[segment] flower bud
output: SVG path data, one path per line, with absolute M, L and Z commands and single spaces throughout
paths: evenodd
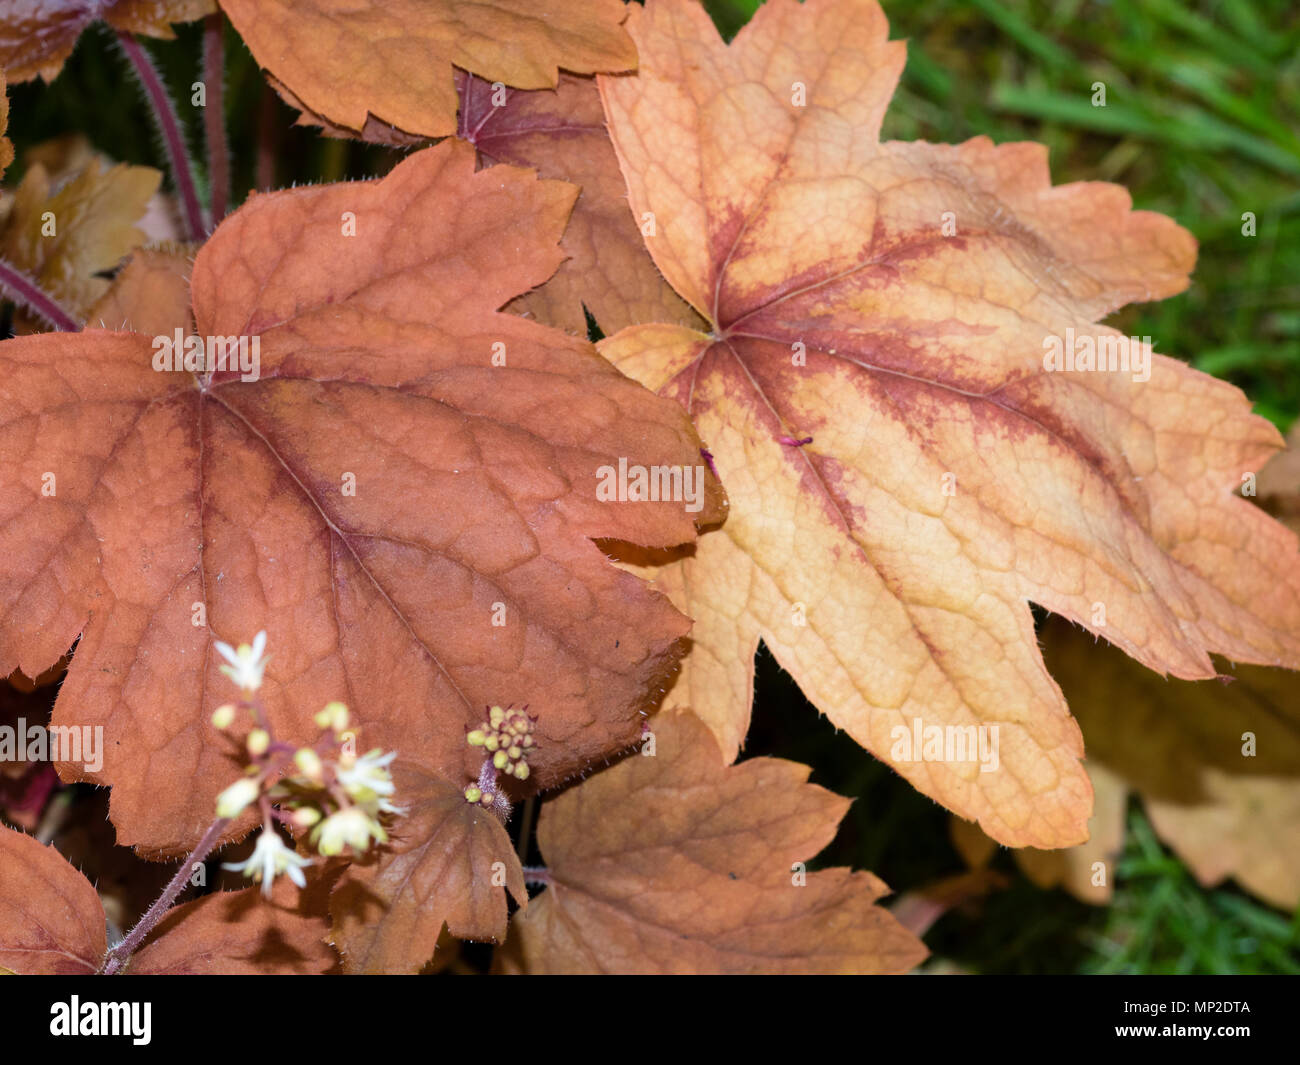
M 249 754 L 255 757 L 260 757 L 269 749 L 270 741 L 269 733 L 265 729 L 255 728 L 248 735 L 246 744 Z
M 292 821 L 295 826 L 304 829 L 310 828 L 320 821 L 322 816 L 321 812 L 313 807 L 302 807 L 295 811 L 292 816 Z
M 260 787 L 254 779 L 244 778 L 227 787 L 217 798 L 217 816 L 221 818 L 234 818 L 244 811 L 260 795 Z
M 343 702 L 332 701 L 314 716 L 314 721 L 322 728 L 328 728 L 337 733 L 347 729 L 350 718 L 349 710 Z
M 295 752 L 294 759 L 295 764 L 304 777 L 314 782 L 320 782 L 323 778 L 323 768 L 320 758 L 313 749 L 304 747 Z

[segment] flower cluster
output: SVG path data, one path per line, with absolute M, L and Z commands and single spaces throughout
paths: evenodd
M 527 707 L 519 708 L 495 706 L 488 707 L 488 718 L 466 736 L 469 746 L 484 748 L 486 755 L 478 781 L 465 789 L 465 797 L 468 802 L 497 810 L 501 814 L 508 815 L 510 807 L 507 799 L 497 786 L 497 773 L 503 773 L 522 781 L 527 779 L 530 773 L 527 757 L 534 746 L 533 719 L 526 713 Z
M 245 698 L 238 704 L 224 704 L 213 714 L 212 725 L 223 732 L 234 727 L 241 709 L 247 711 L 253 722 L 243 741 L 247 772 L 217 797 L 217 816 L 235 819 L 256 802 L 262 812 L 263 828 L 248 861 L 225 865 L 261 883 L 268 897 L 275 876 L 284 873 L 299 887 L 306 886 L 302 868 L 315 862 L 287 846 L 274 825 L 277 820 L 308 834 L 309 843 L 324 857 L 338 856 L 348 847 L 357 855 L 389 838 L 382 818 L 406 813 L 391 802 L 396 789 L 389 768 L 397 754 L 376 748 L 358 756 L 348 708 L 338 701 L 327 704 L 313 719 L 322 731 L 314 745 L 298 747 L 276 741 L 257 695 L 265 672 L 265 633 L 259 633 L 252 644 L 233 649 L 219 642 L 215 647 L 229 664 L 220 667 L 241 689 Z

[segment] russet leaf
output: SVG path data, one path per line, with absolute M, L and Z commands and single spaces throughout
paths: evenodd
M 303 893 L 283 878 L 277 882 L 269 901 L 256 886 L 233 892 L 217 892 L 178 906 L 168 912 L 133 956 L 125 972 L 130 975 L 321 975 L 337 968 L 338 959 L 325 941 L 328 925 L 322 902 L 325 895 L 311 882 Z
M 394 825 L 392 842 L 371 860 L 350 864 L 331 894 L 332 942 L 342 955 L 345 971 L 356 973 L 416 973 L 433 957 L 442 927 L 459 939 L 500 941 L 505 936 L 507 917 L 506 889 L 524 906 L 528 903 L 521 866 L 502 824 L 493 813 L 465 801 L 464 788 L 400 763 L 394 766 L 394 780 L 407 814 Z
M 452 66 L 522 90 L 555 87 L 560 69 L 578 73 L 623 71 L 635 67 L 636 54 L 622 26 L 626 11 L 621 0 L 454 0 L 222 0 L 222 8 L 289 104 L 305 111 L 304 120 L 383 142 L 399 143 L 410 137 L 440 137 L 456 133 L 458 101 Z
M 192 256 L 183 245 L 167 245 L 137 248 L 118 272 L 111 287 L 87 312 L 86 328 L 134 332 L 147 336 L 170 335 L 179 326 L 188 334 L 193 332 L 189 285 Z
M 30 836 L 0 825 L 0 967 L 20 975 L 92 974 L 96 972 L 107 947 L 104 913 L 93 886 L 55 850 Z
M 685 709 L 662 712 L 653 722 L 654 755 L 637 754 L 545 803 L 538 825 L 538 842 L 547 866 L 548 887 L 512 920 L 511 962 L 529 973 L 905 973 L 925 959 L 925 946 L 875 902 L 889 890 L 873 874 L 836 867 L 807 874 L 805 863 L 830 842 L 850 802 L 807 782 L 809 767 L 778 759 L 760 758 L 729 767 L 710 730 Z
M 261 694 L 276 734 L 291 743 L 316 737 L 312 714 L 343 693 L 366 742 L 451 780 L 472 779 L 480 766 L 464 735 L 490 702 L 529 702 L 538 716 L 530 786 L 550 786 L 634 741 L 644 713 L 674 667 L 690 623 L 640 581 L 610 565 L 593 538 L 666 546 L 692 538 L 695 524 L 721 518 L 722 490 L 710 477 L 693 512 L 684 501 L 601 502 L 596 491 L 602 466 L 685 466 L 700 463 L 700 444 L 683 411 L 614 371 L 587 343 L 496 309 L 551 274 L 563 256 L 557 244 L 577 190 L 506 165 L 476 173 L 472 146 L 453 141 L 411 156 L 382 181 L 314 187 L 254 197 L 198 253 L 189 284 L 198 335 L 242 338 L 261 347 L 256 380 L 242 380 L 243 368 L 200 373 L 154 369 L 156 342 L 144 334 L 100 330 L 26 337 L 0 343 L 0 671 L 36 674 L 81 638 L 53 714 L 54 725 L 103 728 L 104 766 L 92 779 L 113 787 L 111 814 L 121 841 L 151 855 L 184 852 L 212 821 L 214 797 L 239 770 L 228 745 L 208 719 L 233 694 L 212 644 L 268 631 L 271 663 Z M 176 293 L 184 278 L 167 271 L 128 272 L 124 283 Z M 63 763 L 65 779 L 89 778 L 83 766 Z M 139 290 L 127 290 L 119 305 L 139 306 Z

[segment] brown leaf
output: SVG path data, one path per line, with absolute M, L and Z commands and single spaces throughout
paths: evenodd
M 433 957 L 442 926 L 459 939 L 503 940 L 507 921 L 506 888 L 522 905 L 528 902 L 520 864 L 500 820 L 480 806 L 471 806 L 464 797 L 464 784 L 458 786 L 398 762 L 393 768 L 397 794 L 409 813 L 394 825 L 392 843 L 370 862 L 351 864 L 332 894 L 333 943 L 343 956 L 345 971 L 356 973 L 417 973 Z
M 1123 798 L 1132 790 L 1142 797 L 1153 826 L 1206 887 L 1233 876 L 1249 891 L 1288 911 L 1300 903 L 1300 704 L 1294 675 L 1280 670 L 1248 666 L 1225 667 L 1224 681 L 1191 682 L 1162 678 L 1058 619 L 1052 619 L 1042 632 L 1046 657 L 1083 729 L 1089 753 L 1088 767 L 1099 796 L 1093 841 L 1055 856 L 1016 852 L 1028 875 L 1046 884 L 1058 880 L 1083 901 L 1103 901 L 1110 891 L 1092 886 L 1088 871 L 1092 862 L 1119 851 L 1123 840 Z
M 1292 427 L 1287 439 L 1288 449 L 1272 457 L 1258 473 L 1257 501 L 1269 512 L 1293 530 L 1300 532 L 1300 421 Z
M 682 562 L 659 571 L 659 586 L 694 620 L 693 649 L 669 701 L 695 708 L 733 757 L 749 727 L 753 655 L 760 637 L 829 719 L 927 793 L 1005 844 L 1055 847 L 1083 840 L 1092 802 L 1079 731 L 1036 646 L 1030 600 L 1097 631 L 1148 667 L 1191 679 L 1214 675 L 1209 651 L 1256 663 L 1300 666 L 1300 561 L 1295 536 L 1233 495 L 1243 471 L 1257 469 L 1280 439 L 1236 389 L 1157 354 L 1139 381 L 1148 346 L 1136 345 L 1128 372 L 1047 369 L 1051 338 L 1117 343 L 1118 334 L 1094 323 L 1124 304 L 1181 292 L 1196 255 L 1193 237 L 1163 216 L 1133 210 L 1124 189 L 1094 182 L 1052 187 L 1043 146 L 974 140 L 955 146 L 878 141 L 881 121 L 906 57 L 874 0 L 771 0 L 727 47 L 700 6 L 685 0 L 651 0 L 628 19 L 641 61 L 636 77 L 597 79 L 635 216 L 657 220 L 648 248 L 666 279 L 709 323 L 699 332 L 664 324 L 633 327 L 604 342 L 601 351 L 627 373 L 688 408 L 730 491 L 731 518 Z M 922 757 L 896 745 L 919 724 L 947 736 L 999 728 L 1000 761 Z
M 15 193 L 0 239 L 0 256 L 30 275 L 75 317 L 82 318 L 110 285 L 96 274 L 115 268 L 123 257 L 146 238 L 138 226 L 162 179 L 159 170 L 122 164 L 103 170 L 98 160 L 90 160 L 77 177 L 56 189 L 44 165 L 32 164 Z
M 282 878 L 275 883 L 272 900 L 265 899 L 257 887 L 234 892 L 218 892 L 174 908 L 162 920 L 131 959 L 125 973 L 132 975 L 309 975 L 326 973 L 337 965 L 337 957 L 324 941 L 329 926 L 322 906 L 313 905 L 312 885 L 302 892 Z
M 580 972 L 728 973 L 905 972 L 925 958 L 925 947 L 875 902 L 889 890 L 872 874 L 839 867 L 806 874 L 806 885 L 795 886 L 795 870 L 830 842 L 850 802 L 807 782 L 809 767 L 766 757 L 727 767 L 711 732 L 689 712 L 677 709 L 654 717 L 655 756 L 635 755 L 544 804 L 537 837 L 548 868 L 549 885 L 511 925 L 524 968 L 533 973 Z
M 635 51 L 622 26 L 626 10 L 619 0 L 354 0 L 223 0 L 222 6 L 255 57 L 291 105 L 305 110 L 307 120 L 385 143 L 411 136 L 439 137 L 456 133 L 457 97 L 452 66 L 523 90 L 555 87 L 559 68 L 577 73 L 625 71 L 636 65 Z
M 71 660 L 71 656 L 65 655 L 57 663 L 33 678 L 28 677 L 20 671 L 15 671 L 5 678 L 11 687 L 22 693 L 31 693 L 37 689 L 50 686 L 61 680 Z
M 52 188 L 59 189 L 76 179 L 97 162 L 101 170 L 117 165 L 117 161 L 95 149 L 89 138 L 80 133 L 68 133 L 38 143 L 24 149 L 24 161 L 28 169 L 38 164 L 44 168 Z M 144 234 L 145 242 L 151 244 L 177 244 L 183 240 L 181 222 L 174 197 L 161 191 L 155 193 L 148 201 L 141 217 L 134 224 Z M 0 192 L 0 214 L 7 218 L 13 197 L 11 192 Z
M 22 81 L 40 74 L 47 82 L 56 77 L 83 31 L 98 18 L 115 29 L 165 39 L 175 37 L 170 24 L 195 20 L 213 12 L 216 7 L 214 0 L 98 0 L 94 4 L 82 0 L 19 0 L 6 4 L 0 12 L 0 63 L 11 80 Z
M 1206 767 L 1200 777 L 1205 796 L 1202 801 L 1188 805 L 1148 797 L 1145 808 L 1157 835 L 1172 847 L 1203 886 L 1212 887 L 1231 877 L 1248 891 L 1281 910 L 1292 912 L 1300 902 L 1300 773 L 1279 777 L 1236 776 Z
M 478 764 L 463 737 L 490 702 L 530 702 L 537 716 L 533 783 L 547 787 L 634 741 L 645 705 L 674 667 L 688 623 L 663 599 L 606 561 L 593 537 L 664 546 L 691 539 L 695 521 L 719 520 L 723 500 L 716 480 L 702 480 L 698 512 L 679 502 L 602 502 L 596 490 L 606 465 L 689 466 L 699 462 L 699 441 L 682 411 L 618 374 L 587 343 L 495 309 L 553 272 L 575 189 L 505 165 L 475 174 L 473 147 L 453 141 L 411 156 L 382 181 L 303 188 L 254 198 L 224 222 L 196 259 L 190 287 L 199 335 L 258 338 L 260 379 L 246 382 L 231 368 L 207 374 L 153 370 L 155 343 L 139 333 L 44 334 L 0 343 L 0 673 L 40 671 L 83 634 L 54 712 L 55 725 L 103 726 L 106 758 L 96 783 L 113 785 L 112 814 L 121 841 L 151 854 L 185 852 L 211 821 L 214 796 L 238 771 L 209 715 L 233 694 L 211 643 L 268 631 L 271 663 L 262 692 L 275 733 L 290 743 L 316 737 L 312 714 L 341 695 L 355 711 L 367 740 L 449 779 L 477 776 Z M 61 765 L 66 778 L 89 777 L 79 765 Z
M 21 975 L 90 974 L 97 971 L 107 948 L 104 913 L 93 886 L 55 850 L 22 833 L 0 825 L 0 966 Z
M 606 130 L 599 96 L 593 79 L 561 74 L 557 88 L 529 92 L 498 87 L 458 71 L 456 77 L 460 100 L 458 136 L 476 145 L 484 164 L 500 162 L 532 167 L 543 177 L 572 181 L 582 189 L 560 247 L 570 256 L 543 286 L 513 301 L 510 307 L 575 334 L 587 335 L 584 304 L 605 333 L 610 334 L 636 322 L 657 321 L 698 328 L 704 321 L 671 289 L 650 258 L 627 202 L 626 189 Z
M 190 306 L 189 275 L 193 258 L 182 244 L 137 249 L 118 273 L 107 292 L 88 310 L 86 328 L 134 332 L 148 336 L 170 335 L 178 327 L 190 334 L 193 324 Z
M 1085 764 L 1095 795 L 1093 812 L 1088 824 L 1089 838 L 1083 844 L 1052 850 L 1021 848 L 1013 851 L 1016 862 L 1031 882 L 1044 889 L 1060 886 L 1080 901 L 1097 905 L 1110 903 L 1114 891 L 1117 861 L 1123 849 L 1128 791 L 1122 779 L 1094 760 Z M 999 846 L 976 825 L 953 816 L 950 821 L 950 835 L 955 847 L 972 869 L 981 869 L 989 863 Z

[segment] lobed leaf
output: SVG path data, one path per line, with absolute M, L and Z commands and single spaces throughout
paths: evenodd
M 625 71 L 636 65 L 635 51 L 622 26 L 626 13 L 622 0 L 455 0 L 221 0 L 223 8 L 253 54 L 291 105 L 303 109 L 306 121 L 382 142 L 399 142 L 410 137 L 440 137 L 455 134 L 458 101 L 452 66 L 522 90 L 555 87 L 560 69 L 581 73 Z
M 506 889 L 524 906 L 528 901 L 519 860 L 502 825 L 494 814 L 466 801 L 463 788 L 398 762 L 394 767 L 394 782 L 408 814 L 394 826 L 392 842 L 367 862 L 351 864 L 331 894 L 332 942 L 343 957 L 344 970 L 355 973 L 416 973 L 433 957 L 442 928 L 459 939 L 499 941 L 505 937 L 507 917 Z
M 214 797 L 238 771 L 226 740 L 209 725 L 210 713 L 233 694 L 212 644 L 268 631 L 272 662 L 261 693 L 277 735 L 290 742 L 315 738 L 314 711 L 344 692 L 366 739 L 448 779 L 474 778 L 479 766 L 463 737 L 490 702 L 530 702 L 538 716 L 532 785 L 549 786 L 634 741 L 644 709 L 673 669 L 689 624 L 665 599 L 608 563 L 592 538 L 665 546 L 693 537 L 695 520 L 718 521 L 723 501 L 716 480 L 702 485 L 696 513 L 684 501 L 603 502 L 596 493 L 602 466 L 698 464 L 700 444 L 683 411 L 620 375 L 586 343 L 496 309 L 551 274 L 563 255 L 557 247 L 575 189 L 505 165 L 475 174 L 472 146 L 450 142 L 411 156 L 382 181 L 306 188 L 256 197 L 224 222 L 197 256 L 190 285 L 197 333 L 261 344 L 256 381 L 229 367 L 209 374 L 154 369 L 155 341 L 139 333 L 98 331 L 17 338 L 0 344 L 0 672 L 38 673 L 81 639 L 54 711 L 54 725 L 103 729 L 104 766 L 97 775 L 70 761 L 59 765 L 64 776 L 113 786 L 111 813 L 121 841 L 151 855 L 185 852 L 211 821 Z
M 694 621 L 693 650 L 669 702 L 694 707 L 733 758 L 749 726 L 753 654 L 761 638 L 829 719 L 931 796 L 1007 845 L 1062 846 L 1084 840 L 1092 802 L 1079 731 L 1036 646 L 1030 601 L 1096 631 L 1150 669 L 1191 679 L 1214 676 L 1210 652 L 1264 665 L 1300 666 L 1300 558 L 1295 537 L 1232 492 L 1281 442 L 1236 389 L 1135 343 L 1132 358 L 1150 357 L 1149 374 L 1047 369 L 1051 337 L 1086 336 L 1095 345 L 1119 336 L 1096 321 L 1127 303 L 1181 292 L 1195 257 L 1195 240 L 1166 217 L 1134 210 L 1124 189 L 1096 182 L 1052 187 L 1042 146 L 879 142 L 880 123 L 906 57 L 874 0 L 771 0 L 727 47 L 702 9 L 686 0 L 651 0 L 628 20 L 641 59 L 637 76 L 598 80 L 634 214 L 657 221 L 647 247 L 666 279 L 709 323 L 700 331 L 655 324 L 630 327 L 600 347 L 619 368 L 688 409 L 729 488 L 732 516 L 686 559 L 659 571 L 659 584 Z M 918 724 L 946 735 L 998 728 L 998 765 L 969 758 L 918 758 L 895 745 Z
M 925 958 L 925 947 L 875 902 L 888 890 L 874 875 L 838 867 L 797 876 L 799 869 L 831 840 L 850 802 L 807 782 L 810 768 L 780 759 L 761 758 L 728 767 L 711 732 L 688 710 L 665 711 L 654 719 L 654 756 L 635 755 L 545 803 L 538 825 L 538 842 L 547 864 L 548 888 L 512 921 L 512 950 L 528 973 L 720 973 L 906 972 Z

